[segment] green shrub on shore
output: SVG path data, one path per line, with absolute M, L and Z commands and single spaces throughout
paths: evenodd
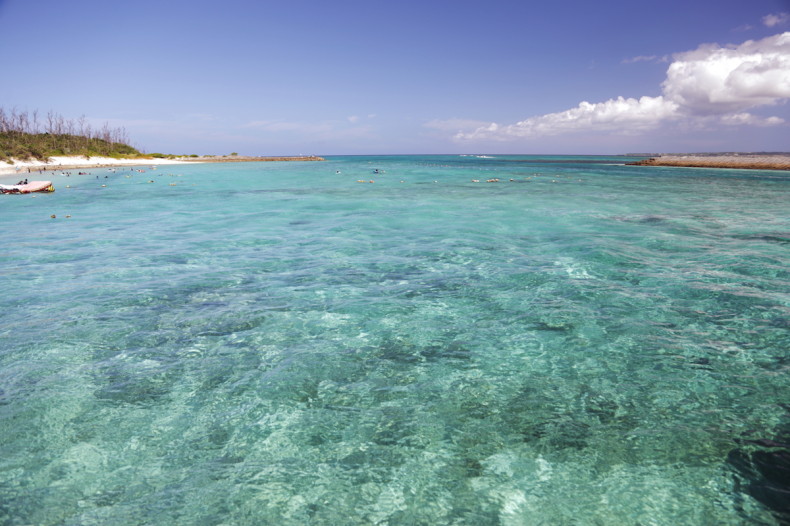
M 44 161 L 53 156 L 78 156 L 93 157 L 97 156 L 108 157 L 134 157 L 143 155 L 137 150 L 127 144 L 119 143 L 112 143 L 100 138 L 90 138 L 65 134 L 51 135 L 47 133 L 39 134 L 32 134 L 20 132 L 0 132 L 0 160 L 12 159 L 23 160 L 36 159 Z
M 10 161 L 11 159 L 22 160 L 36 159 L 44 161 L 53 156 L 71 156 L 128 158 L 142 156 L 141 152 L 127 144 L 128 140 L 124 128 L 112 129 L 106 124 L 100 129 L 96 130 L 87 125 L 84 116 L 78 121 L 71 121 L 51 112 L 46 115 L 45 119 L 39 119 L 37 110 L 31 114 L 27 112 L 7 111 L 0 107 L 0 160 Z

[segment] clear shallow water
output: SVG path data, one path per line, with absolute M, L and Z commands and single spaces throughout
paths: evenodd
M 620 166 L 621 159 L 506 157 L 334 157 L 324 163 L 244 163 L 162 167 L 145 173 L 94 170 L 90 176 L 55 177 L 54 195 L 2 196 L 0 207 L 7 237 L 0 254 L 0 437 L 0 521 L 4 524 L 643 524 L 780 524 L 759 491 L 766 474 L 742 467 L 749 455 L 782 452 L 766 442 L 789 434 L 790 175 L 781 173 Z

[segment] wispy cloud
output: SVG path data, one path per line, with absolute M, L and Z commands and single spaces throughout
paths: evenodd
M 754 29 L 754 26 L 750 24 L 745 24 L 735 28 L 733 31 L 736 32 L 745 32 Z
M 488 125 L 488 122 L 476 120 L 455 118 L 442 120 L 436 119 L 423 124 L 423 127 L 434 129 L 444 132 L 455 133 L 459 133 L 465 131 L 471 131 L 484 126 Z
M 777 117 L 772 117 L 764 118 L 753 115 L 747 112 L 721 116 L 718 120 L 718 122 L 724 125 L 733 125 L 738 126 L 742 125 L 759 126 L 772 126 L 782 124 L 784 120 Z
M 375 132 L 368 126 L 361 124 L 357 124 L 358 118 L 348 118 L 341 120 L 311 122 L 301 121 L 263 120 L 249 122 L 241 127 L 245 129 L 274 134 L 294 134 L 306 139 L 314 140 L 353 139 L 369 136 Z
M 296 132 L 302 134 L 318 134 L 327 132 L 333 129 L 332 124 L 325 122 L 316 122 L 318 123 L 306 122 L 278 121 L 261 120 L 263 121 L 253 121 L 246 124 L 245 127 L 274 132 Z
M 547 136 L 575 132 L 581 130 L 637 134 L 672 121 L 681 121 L 688 124 L 696 120 L 698 125 L 704 126 L 714 121 L 729 125 L 754 125 L 765 126 L 781 124 L 783 120 L 777 117 L 762 118 L 751 114 L 745 110 L 775 104 L 790 97 L 790 31 L 757 41 L 747 41 L 739 45 L 720 46 L 713 44 L 702 45 L 695 50 L 674 55 L 662 86 L 663 94 L 656 97 L 627 98 L 619 97 L 596 103 L 583 101 L 576 107 L 560 112 L 531 117 L 513 124 L 487 123 L 469 131 L 460 131 L 454 136 L 458 140 L 509 140 L 517 138 Z
M 652 55 L 647 56 L 639 56 L 627 58 L 622 60 L 621 63 L 628 64 L 642 62 L 647 62 L 662 63 L 669 62 L 670 57 L 666 55 L 662 56 Z
M 768 27 L 774 27 L 783 25 L 787 24 L 790 19 L 790 13 L 784 12 L 781 13 L 765 15 L 762 19 L 763 24 Z

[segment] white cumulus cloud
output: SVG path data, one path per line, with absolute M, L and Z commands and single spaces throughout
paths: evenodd
M 458 132 L 454 138 L 462 140 L 490 139 L 505 140 L 516 138 L 554 135 L 583 130 L 634 134 L 651 129 L 668 122 L 678 120 L 708 122 L 714 118 L 723 124 L 764 126 L 782 124 L 783 120 L 777 117 L 761 118 L 748 113 L 748 109 L 775 104 L 790 97 L 790 31 L 757 41 L 747 41 L 739 45 L 720 46 L 713 44 L 704 45 L 695 50 L 675 55 L 662 85 L 663 94 L 656 97 L 625 98 L 619 97 L 598 103 L 582 102 L 576 107 L 560 112 L 531 117 L 514 124 L 504 125 L 493 123 L 482 125 L 473 130 Z
M 667 77 L 663 84 L 664 94 L 691 114 L 724 114 L 742 111 L 749 108 L 773 104 L 781 99 L 790 98 L 790 31 L 758 41 L 748 41 L 738 46 L 721 47 L 714 45 L 705 45 L 693 51 L 676 55 L 667 72 Z
M 591 129 L 605 131 L 619 130 L 628 132 L 643 131 L 654 127 L 660 122 L 677 116 L 677 104 L 662 97 L 645 97 L 638 99 L 620 97 L 599 103 L 582 102 L 576 107 L 565 111 L 529 118 L 511 125 L 503 126 L 493 123 L 480 127 L 470 133 L 460 133 L 455 137 L 466 139 L 494 139 L 503 140 L 519 137 L 549 136 L 576 131 L 582 129 Z

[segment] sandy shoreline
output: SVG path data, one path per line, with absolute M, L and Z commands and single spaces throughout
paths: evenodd
M 32 179 L 38 176 L 45 176 L 47 171 L 56 172 L 67 170 L 75 170 L 106 167 L 141 166 L 173 164 L 188 164 L 187 162 L 169 159 L 148 158 L 134 159 L 118 159 L 106 157 L 75 157 L 51 157 L 48 164 L 38 160 L 16 161 L 12 164 L 0 163 L 0 177 L 5 178 L 15 178 L 15 177 Z
M 244 156 L 180 158 L 174 159 L 156 158 L 119 159 L 107 157 L 57 156 L 50 158 L 47 163 L 38 160 L 16 161 L 12 164 L 0 162 L 0 179 L 26 178 L 31 179 L 37 176 L 43 177 L 48 172 L 58 172 L 66 170 L 75 170 L 95 168 L 114 167 L 151 166 L 158 165 L 180 165 L 202 163 L 246 162 L 277 161 L 319 161 L 325 159 L 313 156 L 295 157 L 248 157 Z
M 776 170 L 790 170 L 790 155 L 777 155 L 740 154 L 736 155 L 664 155 L 627 164 L 631 165 L 654 166 L 693 167 L 716 168 L 745 169 Z

